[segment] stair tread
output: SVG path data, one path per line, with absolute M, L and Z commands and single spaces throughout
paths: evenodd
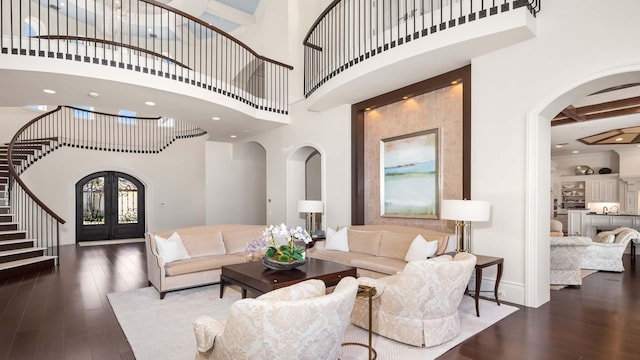
M 18 267 L 45 261 L 47 261 L 57 258 L 54 256 L 40 256 L 36 257 L 25 259 L 16 260 L 4 263 L 0 263 L 0 271 Z
M 10 250 L 0 251 L 0 256 L 6 256 L 31 252 L 36 251 L 46 250 L 46 248 L 40 247 L 29 247 L 31 248 L 18 249 Z
M 13 239 L 9 240 L 0 240 L 0 244 L 4 245 L 8 244 L 12 244 L 28 242 L 33 242 L 36 240 L 34 239 Z
M 17 234 L 26 233 L 26 231 L 24 230 L 0 230 L 0 235 Z

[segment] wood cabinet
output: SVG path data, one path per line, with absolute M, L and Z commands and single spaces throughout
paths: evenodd
M 619 195 L 618 191 L 619 187 L 619 180 L 616 173 L 614 178 L 612 175 L 611 177 L 595 179 L 586 181 L 586 202 L 619 202 Z

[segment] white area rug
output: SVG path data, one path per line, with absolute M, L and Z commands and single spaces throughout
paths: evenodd
M 204 287 L 173 292 L 168 293 L 164 300 L 160 300 L 158 293 L 154 288 L 150 287 L 125 292 L 109 294 L 108 298 L 119 322 L 132 348 L 137 360 L 159 360 L 163 359 L 180 360 L 190 360 L 194 358 L 196 347 L 192 323 L 200 315 L 207 315 L 220 320 L 226 319 L 228 310 L 233 302 L 240 299 L 240 293 L 232 287 L 225 288 L 224 299 L 219 299 L 219 289 L 218 285 Z M 373 347 L 378 351 L 378 359 L 391 360 L 417 360 L 434 359 L 465 340 L 519 309 L 506 305 L 497 306 L 494 302 L 480 300 L 480 317 L 476 317 L 474 299 L 465 295 L 459 308 L 462 330 L 460 335 L 445 344 L 429 348 L 419 348 L 400 343 L 374 334 Z M 341 360 L 367 359 L 367 349 L 359 346 L 349 346 L 343 348 L 340 355 Z M 368 334 L 366 330 L 350 325 L 345 336 L 344 342 L 353 342 L 368 343 Z

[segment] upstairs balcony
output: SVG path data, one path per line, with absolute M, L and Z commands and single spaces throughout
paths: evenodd
M 321 111 L 342 104 L 352 104 L 470 64 L 472 59 L 532 38 L 536 32 L 535 18 L 540 9 L 540 0 L 335 0 L 328 6 L 311 27 L 304 40 L 304 90 L 311 110 Z
M 0 69 L 19 70 L 64 73 L 68 75 L 100 78 L 110 81 L 120 81 L 190 96 L 206 97 L 212 103 L 222 103 L 252 117 L 285 122 L 288 114 L 288 77 L 292 67 L 260 55 L 235 38 L 201 20 L 159 2 L 148 0 L 72 0 L 60 1 L 38 0 L 8 0 L 0 2 L 0 55 L 3 59 Z

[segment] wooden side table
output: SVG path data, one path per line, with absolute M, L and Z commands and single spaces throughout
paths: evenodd
M 475 289 L 474 296 L 477 316 L 479 317 L 479 296 L 481 287 L 482 277 L 482 273 L 483 269 L 490 266 L 497 265 L 497 273 L 494 290 L 494 295 L 496 303 L 500 306 L 498 295 L 498 290 L 503 270 L 503 265 L 504 259 L 499 257 L 493 257 L 473 254 L 476 256 L 477 260 L 475 268 Z

